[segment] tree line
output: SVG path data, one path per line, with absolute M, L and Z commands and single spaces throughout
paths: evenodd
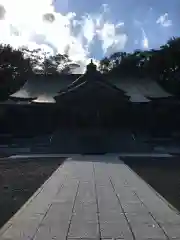
M 164 87 L 175 94 L 180 94 L 180 37 L 173 37 L 165 44 L 159 47 L 159 49 L 141 50 L 136 50 L 132 53 L 122 52 L 114 52 L 112 55 L 101 60 L 98 67 L 101 73 L 106 75 L 127 78 L 128 82 L 128 77 L 139 78 L 152 78 L 160 83 Z M 4 100 L 8 98 L 9 95 L 21 88 L 29 77 L 35 74 L 39 74 L 47 76 L 52 75 L 67 74 L 71 73 L 72 68 L 76 68 L 80 66 L 72 62 L 67 54 L 58 54 L 53 56 L 46 53 L 42 53 L 40 49 L 32 50 L 32 51 L 24 47 L 18 49 L 14 49 L 9 45 L 0 44 L 0 100 Z
M 113 53 L 111 56 L 103 58 L 100 62 L 99 69 L 102 73 L 110 76 L 114 76 L 123 77 L 128 79 L 128 77 L 139 78 L 151 78 L 157 81 L 164 87 L 171 92 L 175 94 L 180 94 L 180 37 L 173 37 L 165 44 L 159 47 L 159 49 L 153 49 L 142 51 L 144 50 L 136 50 L 132 53 L 120 52 Z
M 73 68 L 79 67 L 79 65 L 72 62 L 69 57 L 65 54 L 59 54 L 52 56 L 47 53 L 41 51 L 41 49 L 30 50 L 24 47 L 17 49 L 12 48 L 10 45 L 5 45 L 1 44 L 0 47 L 0 101 L 6 100 L 10 94 L 12 94 L 18 90 L 24 85 L 28 78 L 36 74 L 44 75 L 46 76 L 64 74 L 69 74 Z

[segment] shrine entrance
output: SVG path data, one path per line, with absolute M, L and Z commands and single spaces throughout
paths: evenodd
M 111 128 L 116 121 L 118 121 L 118 115 L 123 119 L 124 113 L 129 107 L 129 97 L 121 90 L 115 87 L 111 82 L 104 79 L 102 75 L 98 72 L 95 65 L 91 62 L 87 67 L 86 73 L 80 77 L 62 91 L 55 97 L 56 103 L 59 109 L 58 112 L 59 116 L 58 119 L 60 127 L 64 126 L 64 128 L 72 129 L 73 137 L 70 135 L 67 139 L 67 144 L 72 145 L 72 140 L 77 146 L 78 151 L 85 154 L 90 153 L 103 153 L 107 152 L 108 147 L 110 140 L 108 134 L 108 128 Z M 71 132 L 67 133 L 71 134 Z

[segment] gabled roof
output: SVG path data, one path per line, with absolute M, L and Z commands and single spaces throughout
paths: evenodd
M 60 93 L 64 92 L 68 89 L 77 86 L 81 82 L 78 80 L 84 81 L 84 75 L 80 76 L 81 75 L 63 75 L 59 77 L 42 76 L 30 78 L 22 88 L 18 91 L 12 95 L 13 97 L 24 98 L 28 99 L 29 98 L 35 98 L 47 96 L 48 99 L 56 96 Z M 108 78 L 103 77 L 103 83 L 107 82 L 109 87 L 111 85 L 112 88 L 116 88 L 123 93 L 130 97 L 130 101 L 135 102 L 147 102 L 153 99 L 157 99 L 168 98 L 172 96 L 172 95 L 163 89 L 157 82 L 151 79 L 147 79 L 127 78 L 129 79 L 121 78 L 117 78 L 119 77 L 114 78 L 106 77 Z
M 56 102 L 60 103 L 65 101 L 66 102 L 70 101 L 71 103 L 78 101 L 84 103 L 87 101 L 90 103 L 91 102 L 100 101 L 102 102 L 103 100 L 107 102 L 107 101 L 115 99 L 117 100 L 117 104 L 121 102 L 128 102 L 129 98 L 129 97 L 124 94 L 124 92 L 111 85 L 101 81 L 92 81 L 94 82 L 89 81 L 85 81 L 83 82 L 82 82 L 78 85 L 76 85 L 70 88 L 68 88 L 64 91 L 60 92 L 55 98 Z
M 110 85 L 105 82 L 104 83 L 99 81 L 93 82 L 94 83 L 90 82 L 88 82 L 84 81 L 86 82 L 81 82 L 81 83 L 70 88 L 68 87 L 59 93 L 56 97 L 59 96 L 67 94 L 72 92 L 84 90 L 97 89 L 101 87 L 105 88 L 109 91 L 111 91 L 115 92 L 119 94 L 124 94 L 124 92 L 117 88 L 112 86 L 110 83 Z
M 70 89 L 75 87 L 79 85 L 84 82 L 83 76 L 85 75 L 82 75 L 80 76 L 71 83 L 63 88 L 61 89 L 60 89 L 59 93 L 67 91 Z
M 97 71 L 97 75 L 93 76 L 90 75 L 85 73 L 79 77 L 65 88 L 60 90 L 59 93 L 67 93 L 71 90 L 76 89 L 80 86 L 81 86 L 82 83 L 86 82 L 86 83 L 88 82 L 92 84 L 99 84 L 105 86 L 111 90 L 116 91 L 122 94 L 125 94 L 125 92 L 121 89 L 118 88 L 113 84 L 109 81 L 104 78 L 103 75 L 98 72 Z M 94 79 L 91 79 L 91 77 L 94 77 Z

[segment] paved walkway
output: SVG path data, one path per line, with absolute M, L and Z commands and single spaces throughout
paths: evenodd
M 164 158 L 171 158 L 172 156 L 171 154 L 167 153 L 155 153 L 151 152 L 149 153 L 126 153 L 110 154 L 106 154 L 106 157 L 111 157 L 111 161 L 113 156 L 115 159 L 117 155 L 120 157 L 147 157 Z M 40 158 L 47 158 L 52 157 L 50 158 L 56 157 L 54 158 L 60 157 L 64 157 L 68 158 L 70 155 L 71 154 L 22 154 L 20 155 L 16 154 L 18 155 L 12 155 L 7 158 L 11 159 L 21 159 Z M 78 154 L 71 155 L 73 158 L 74 159 L 79 159 L 79 154 Z M 99 157 L 98 158 L 99 160 Z
M 122 162 L 113 156 L 76 156 L 66 161 L 32 197 L 21 209 L 0 231 L 0 240 L 76 240 L 80 239 L 89 240 L 93 240 L 101 239 L 108 240 L 112 239 L 139 240 L 151 239 L 156 240 L 173 239 L 180 240 L 180 217 L 173 208 L 141 179 Z

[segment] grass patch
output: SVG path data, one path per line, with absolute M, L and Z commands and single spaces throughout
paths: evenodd
M 9 159 L 0 160 L 0 219 L 0 227 L 2 227 L 17 211 L 32 195 L 51 175 L 58 167 L 64 160 L 64 158 L 43 158 L 45 159 L 37 158 L 26 160 L 28 159 L 15 160 L 7 160 Z

